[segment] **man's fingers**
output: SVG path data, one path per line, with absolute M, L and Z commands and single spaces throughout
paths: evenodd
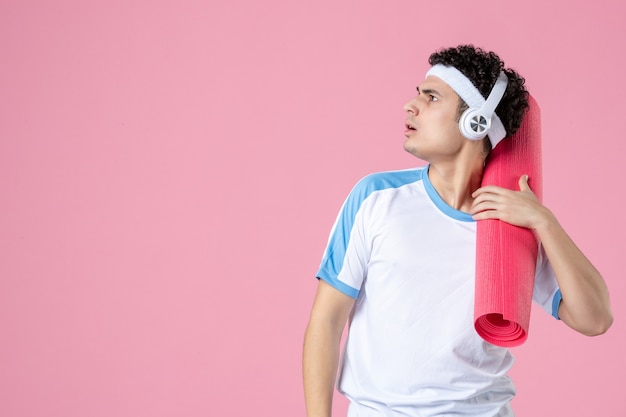
M 531 190 L 528 184 L 528 179 L 529 179 L 528 175 L 525 174 L 520 177 L 519 182 L 518 181 L 520 191 L 531 191 Z

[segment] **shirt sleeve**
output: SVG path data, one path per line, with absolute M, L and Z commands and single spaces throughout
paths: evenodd
M 362 180 L 354 188 L 345 201 L 333 225 L 325 252 L 316 276 L 350 297 L 357 298 L 361 287 L 366 276 L 371 247 L 367 242 L 366 230 L 363 224 L 366 222 L 369 191 L 366 182 Z
M 547 312 L 557 319 L 559 319 L 558 312 L 559 307 L 562 297 L 553 269 L 541 244 L 539 245 L 538 255 L 535 280 L 533 292 L 533 301 L 540 305 Z

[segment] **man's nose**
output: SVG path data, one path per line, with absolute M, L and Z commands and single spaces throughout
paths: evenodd
M 417 98 L 415 97 L 406 103 L 403 108 L 405 112 L 410 113 L 416 116 L 419 112 L 418 106 L 416 100 L 417 102 Z

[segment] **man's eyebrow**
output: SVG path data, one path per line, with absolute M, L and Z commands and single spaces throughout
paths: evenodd
M 438 90 L 432 89 L 427 89 L 429 88 L 421 90 L 421 93 L 427 94 L 431 94 L 439 96 L 441 96 L 441 94 Z

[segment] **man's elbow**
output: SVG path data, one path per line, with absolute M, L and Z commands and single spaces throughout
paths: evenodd
M 613 323 L 614 318 L 611 312 L 607 312 L 604 316 L 600 317 L 596 317 L 593 321 L 580 326 L 573 326 L 578 332 L 586 336 L 593 337 L 602 335 L 606 333 L 609 329 Z
M 613 323 L 614 318 L 611 310 L 608 304 L 602 307 L 600 310 L 582 312 L 580 311 L 573 315 L 570 310 L 562 303 L 559 314 L 564 323 L 577 332 L 590 337 L 602 335 L 607 332 Z
M 607 332 L 612 325 L 614 320 L 613 316 L 610 312 L 606 318 L 605 318 L 597 323 L 595 327 L 586 335 L 589 336 L 598 336 L 603 334 Z

